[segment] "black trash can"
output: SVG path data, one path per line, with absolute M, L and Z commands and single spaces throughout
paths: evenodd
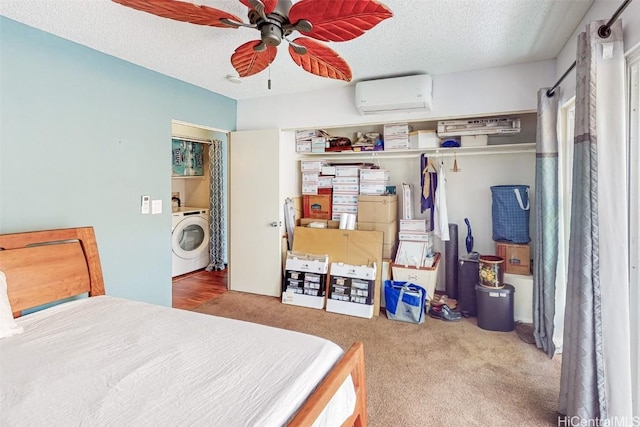
M 476 286 L 477 318 L 477 323 L 479 327 L 486 330 L 507 332 L 515 330 L 514 313 L 514 297 L 515 289 L 512 285 L 506 284 L 500 289 L 489 288 L 478 285 Z
M 458 284 L 458 309 L 464 316 L 476 316 L 477 312 L 476 292 L 475 288 L 479 283 L 479 264 L 478 255 L 464 255 L 459 257 Z

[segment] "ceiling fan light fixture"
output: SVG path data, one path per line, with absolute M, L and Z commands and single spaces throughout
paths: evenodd
M 226 76 L 226 78 L 227 80 L 232 83 L 238 84 L 242 83 L 242 81 L 240 77 L 236 75 L 232 74 L 230 74 Z

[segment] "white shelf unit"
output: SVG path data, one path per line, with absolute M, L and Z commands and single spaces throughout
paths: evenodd
M 378 158 L 409 158 L 418 157 L 423 153 L 430 156 L 443 157 L 456 156 L 479 155 L 516 154 L 517 153 L 535 153 L 536 143 L 520 143 L 516 144 L 508 144 L 492 145 L 469 147 L 460 147 L 450 148 L 444 147 L 428 149 L 414 149 L 387 151 L 366 151 L 356 152 L 352 151 L 334 152 L 306 153 L 297 153 L 300 160 L 314 158 L 325 158 L 328 160 L 370 160 Z

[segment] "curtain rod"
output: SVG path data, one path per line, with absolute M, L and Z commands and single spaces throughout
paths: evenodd
M 611 32 L 610 28 L 624 10 L 631 2 L 633 0 L 625 0 L 614 13 L 611 18 L 606 24 L 601 26 L 598 30 L 599 37 L 606 38 L 610 36 Z M 553 97 L 555 93 L 555 90 L 571 71 L 576 67 L 577 61 L 574 61 L 570 67 L 567 70 L 558 80 L 553 86 L 552 88 L 548 89 L 546 93 L 547 97 Z

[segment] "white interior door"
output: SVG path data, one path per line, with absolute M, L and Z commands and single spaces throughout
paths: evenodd
M 266 130 L 232 132 L 230 136 L 229 157 L 229 289 L 233 290 L 265 295 L 277 296 L 281 294 L 281 233 L 280 219 L 283 209 L 279 191 L 279 159 L 280 131 L 276 130 Z

